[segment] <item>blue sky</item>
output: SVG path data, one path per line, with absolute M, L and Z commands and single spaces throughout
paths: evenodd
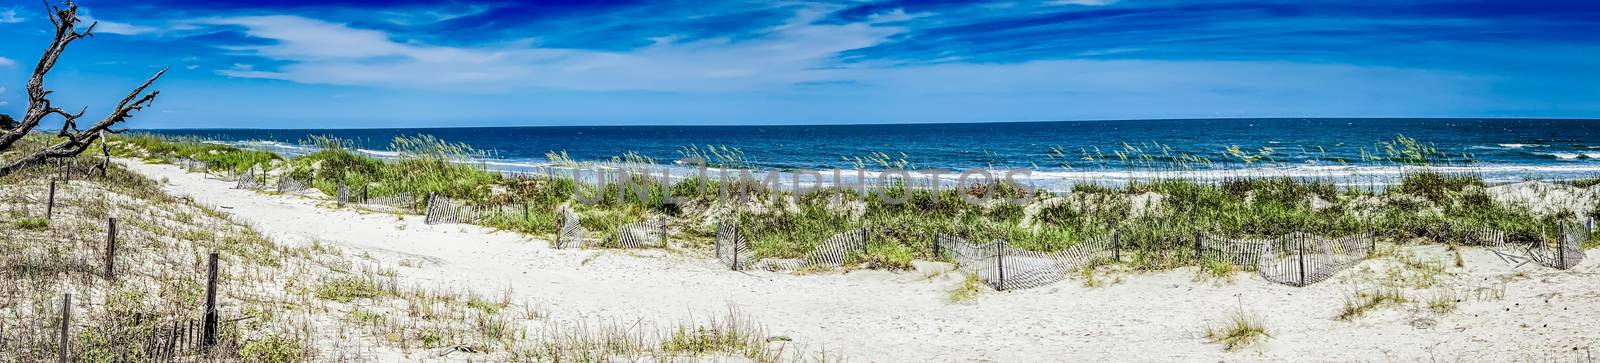
M 307 128 L 544 125 L 881 123 L 1229 117 L 1600 117 L 1600 3 L 1589 1 L 1417 1 L 1391 2 L 1058 0 L 1038 2 L 873 1 L 803 2 L 523 2 L 411 1 L 82 0 L 83 13 L 99 23 L 96 37 L 75 43 L 48 82 L 60 105 L 78 105 L 95 114 L 163 65 L 173 69 L 158 85 L 162 98 L 132 121 L 135 127 Z M 21 114 L 26 79 L 51 30 L 37 1 L 0 0 L 0 113 Z

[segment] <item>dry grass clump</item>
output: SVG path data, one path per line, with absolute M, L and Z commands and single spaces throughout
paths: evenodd
M 1222 345 L 1225 351 L 1235 351 L 1261 342 L 1272 336 L 1259 316 L 1246 313 L 1241 307 L 1221 322 L 1210 324 L 1205 328 L 1203 335 L 1210 343 Z
M 762 328 L 731 307 L 726 315 L 700 323 L 679 323 L 659 330 L 644 322 L 594 321 L 586 320 L 571 324 L 552 324 L 542 327 L 537 338 L 518 343 L 513 349 L 511 357 L 519 361 L 662 361 L 719 360 L 746 360 L 756 362 L 777 362 L 786 360 L 785 345 L 787 338 L 767 336 Z M 787 358 L 800 359 L 799 354 Z
M 974 300 L 978 295 L 982 284 L 976 274 L 967 274 L 963 282 L 950 292 L 948 296 L 948 301 L 953 304 Z
M 1402 291 L 1398 287 L 1386 286 L 1379 286 L 1374 288 L 1358 288 L 1346 297 L 1339 313 L 1336 318 L 1340 320 L 1350 321 L 1365 315 L 1370 312 L 1385 305 L 1402 305 L 1409 301 Z
M 321 299 L 345 303 L 358 299 L 369 299 L 381 296 L 383 292 L 371 281 L 353 276 L 340 276 L 320 281 L 316 288 L 316 296 Z
M 694 356 L 718 353 L 736 353 L 747 358 L 753 359 L 767 357 L 769 353 L 766 348 L 767 337 L 761 327 L 739 314 L 736 309 L 730 309 L 724 317 L 701 324 L 683 323 L 672 328 L 660 344 L 660 351 L 668 354 Z
M 1426 302 L 1426 308 L 1431 311 L 1442 314 L 1447 314 L 1455 311 L 1461 300 L 1453 290 L 1446 288 L 1442 288 L 1434 291 L 1428 298 Z
M 1195 281 L 1211 281 L 1219 283 L 1232 283 L 1235 279 L 1234 274 L 1242 270 L 1230 262 L 1222 260 L 1210 259 L 1200 264 L 1196 272 Z

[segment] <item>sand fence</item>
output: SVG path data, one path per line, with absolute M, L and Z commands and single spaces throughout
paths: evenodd
M 209 252 L 204 270 L 205 292 L 198 306 L 180 307 L 176 314 L 136 314 L 122 317 L 114 324 L 105 324 L 73 308 L 96 303 L 97 297 L 63 293 L 58 301 L 40 302 L 53 318 L 39 325 L 23 325 L 25 333 L 51 337 L 56 342 L 48 346 L 63 362 L 88 356 L 80 336 L 96 336 L 132 343 L 120 345 L 115 350 L 91 352 L 98 356 L 125 357 L 143 357 L 152 361 L 197 361 L 214 353 L 238 349 L 240 336 L 221 332 L 238 330 L 237 325 L 249 317 L 225 318 L 219 308 L 219 252 Z M 140 233 L 118 233 L 117 218 L 108 218 L 103 237 L 57 237 L 77 248 L 58 250 L 44 246 L 33 246 L 0 254 L 0 266 L 7 266 L 7 277 L 19 281 L 29 275 L 57 274 L 62 284 L 85 286 L 108 286 L 141 267 L 117 264 L 119 248 L 140 248 L 148 243 L 148 236 Z M 44 174 L 50 178 L 49 194 L 41 198 L 26 198 L 3 203 L 41 204 L 46 210 L 57 209 L 56 213 L 46 213 L 46 219 L 62 220 L 82 218 L 96 204 L 106 203 L 106 192 L 80 187 L 68 192 L 73 180 L 109 180 L 104 164 L 93 165 L 74 159 L 57 159 L 40 166 L 51 169 Z M 205 171 L 204 163 L 183 158 L 178 164 L 188 170 Z M 85 246 L 100 243 L 104 246 Z M 46 349 L 43 345 L 31 348 Z M 59 227 L 47 226 L 53 231 Z
M 1593 218 L 1587 218 L 1581 223 L 1574 221 L 1564 221 L 1558 224 L 1558 237 L 1552 240 L 1541 234 L 1531 240 L 1517 241 L 1509 240 L 1506 232 L 1491 227 L 1481 226 L 1470 228 L 1465 234 L 1465 241 L 1469 244 L 1484 247 L 1495 253 L 1502 261 L 1520 266 L 1530 263 L 1535 263 L 1543 266 L 1566 270 L 1575 267 L 1586 258 L 1583 245 L 1593 233 Z
M 1305 286 L 1323 281 L 1375 254 L 1376 237 L 1370 232 L 1334 237 L 1301 232 L 1275 237 L 1227 237 L 1197 230 L 1192 238 L 1177 244 L 1192 246 L 1192 252 L 1164 251 L 1186 254 L 1197 264 L 1216 260 L 1254 271 L 1267 280 L 1291 286 Z M 1121 253 L 1130 246 L 1118 231 L 1108 235 L 1096 236 L 1059 251 L 1033 251 L 1019 248 L 1004 240 L 975 243 L 953 235 L 931 234 L 935 256 L 955 262 L 958 268 L 997 290 L 1024 289 L 1048 285 L 1065 279 L 1078 270 L 1098 263 L 1122 261 Z M 757 258 L 737 222 L 726 218 L 717 225 L 714 253 L 719 263 L 733 270 L 755 269 L 777 271 L 844 266 L 851 255 L 865 255 L 874 233 L 872 228 L 851 229 L 831 236 L 801 258 Z M 435 194 L 424 199 L 405 193 L 370 198 L 364 185 L 358 192 L 340 185 L 336 198 L 340 203 L 394 211 L 422 211 L 428 224 L 453 223 L 483 224 L 494 218 L 529 218 L 530 205 L 477 205 Z M 1541 237 L 1530 243 L 1508 243 L 1502 231 L 1484 227 L 1462 228 L 1468 244 L 1486 246 L 1510 263 L 1533 263 L 1568 270 L 1585 258 L 1582 248 L 1593 223 L 1562 223 L 1561 237 L 1552 242 Z M 667 246 L 670 234 L 665 216 L 619 226 L 614 237 L 591 240 L 579 214 L 568 205 L 558 207 L 559 227 L 552 244 L 554 248 L 657 248 Z M 240 189 L 265 189 L 265 176 L 254 166 L 236 179 Z M 279 191 L 303 189 L 306 183 L 281 175 L 277 180 Z M 203 164 L 187 159 L 179 164 L 190 170 L 204 170 Z
M 1006 241 L 997 239 L 986 243 L 971 243 L 960 237 L 938 234 L 935 238 L 935 253 L 941 257 L 954 261 L 960 270 L 977 277 L 979 281 L 997 290 L 1022 289 L 1044 286 L 1066 279 L 1073 272 L 1099 262 L 1116 260 L 1121 236 L 1116 235 L 1091 238 L 1065 249 L 1051 252 L 1030 251 L 1017 248 Z

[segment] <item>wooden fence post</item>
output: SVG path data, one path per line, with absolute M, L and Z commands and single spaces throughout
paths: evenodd
M 1376 253 L 1376 238 L 1369 225 L 1364 236 L 1369 239 L 1369 246 L 1368 257 Z
M 216 297 L 218 266 L 218 253 L 212 251 L 208 256 L 209 265 L 208 270 L 208 276 L 206 296 L 206 304 L 203 327 L 202 346 L 208 349 L 216 344 L 217 325 L 218 317 L 216 307 Z
M 59 356 L 59 362 L 64 363 L 69 362 L 70 348 L 68 338 L 71 321 L 71 292 L 64 294 L 62 302 L 62 314 L 59 337 L 59 346 L 58 350 Z
M 739 243 L 742 239 L 739 234 L 739 230 L 735 224 L 732 232 L 733 238 L 732 237 L 733 248 L 731 249 L 732 261 L 733 261 L 732 268 L 735 272 L 740 270 L 739 263 L 739 255 L 738 251 L 739 247 Z
M 1120 262 L 1120 231 L 1114 231 L 1113 235 L 1112 244 L 1112 250 L 1113 258 L 1114 262 Z
M 1557 252 L 1556 267 L 1559 269 L 1566 269 L 1565 251 L 1566 249 L 1566 231 L 1567 227 L 1564 223 L 1559 226 L 1560 240 L 1559 238 L 1557 245 Z
M 165 347 L 163 356 L 168 358 L 164 360 L 171 360 L 174 351 L 178 346 L 179 329 L 181 324 L 182 323 L 174 318 L 171 333 L 168 337 Z
M 997 291 L 1005 291 L 1005 279 L 1004 256 L 1004 250 L 1005 244 L 1002 242 L 992 245 L 996 246 L 996 254 L 998 278 Z
M 53 209 L 54 205 L 57 186 L 56 180 L 52 177 L 51 181 L 47 205 L 47 214 L 46 219 L 53 219 Z
M 1300 286 L 1306 286 L 1305 281 L 1305 240 L 1303 236 L 1297 236 L 1298 244 L 1299 285 Z
M 105 275 L 108 280 L 115 280 L 114 268 L 116 250 L 117 246 L 116 242 L 117 234 L 117 222 L 116 218 L 108 218 L 108 229 L 105 262 Z
M 669 233 L 668 228 L 668 219 L 665 215 L 660 218 L 660 245 L 665 248 L 668 244 Z
M 1197 261 L 1204 262 L 1202 239 L 1201 232 L 1197 231 L 1194 234 L 1194 248 L 1195 256 Z
M 109 151 L 109 140 L 106 138 L 104 130 L 98 132 L 98 137 L 101 142 L 101 150 L 104 156 L 100 170 L 100 175 L 102 179 L 106 178 L 109 165 L 111 159 L 111 155 Z
M 864 227 L 863 229 L 857 230 L 858 236 L 862 242 L 861 253 L 864 258 L 870 255 L 869 248 L 870 242 L 869 235 Z
M 436 199 L 436 195 L 434 193 L 430 193 L 427 198 L 427 203 L 425 207 L 424 213 L 425 219 L 425 224 L 434 224 L 434 204 Z

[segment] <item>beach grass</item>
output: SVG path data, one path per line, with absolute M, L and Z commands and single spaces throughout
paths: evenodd
M 1421 239 L 1442 243 L 1469 243 L 1475 232 L 1487 228 L 1505 231 L 1507 242 L 1529 242 L 1555 235 L 1550 226 L 1563 216 L 1536 215 L 1524 209 L 1495 203 L 1483 179 L 1471 173 L 1442 173 L 1423 168 L 1406 172 L 1389 187 L 1381 189 L 1339 186 L 1332 179 L 1239 176 L 1212 183 L 1179 178 L 1152 178 L 1119 185 L 1076 184 L 1069 193 L 1050 194 L 1015 203 L 1007 199 L 1023 196 L 1023 188 L 1000 181 L 935 191 L 893 181 L 864 196 L 859 190 L 833 187 L 802 193 L 772 189 L 756 180 L 695 177 L 667 182 L 647 177 L 654 160 L 630 152 L 600 163 L 574 160 L 557 151 L 549 154 L 552 164 L 573 166 L 600 165 L 626 171 L 630 184 L 612 183 L 600 187 L 557 174 L 507 178 L 470 162 L 482 152 L 424 135 L 396 137 L 390 147 L 401 156 L 389 161 L 353 151 L 349 142 L 330 138 L 312 138 L 319 151 L 284 162 L 290 172 L 306 174 L 315 187 L 332 196 L 340 185 L 373 197 L 404 194 L 445 196 L 488 208 L 509 206 L 525 213 L 487 218 L 478 224 L 548 237 L 557 231 L 560 205 L 575 206 L 586 229 L 606 246 L 622 225 L 668 216 L 680 246 L 705 246 L 715 227 L 702 221 L 735 217 L 757 258 L 802 258 L 831 236 L 858 228 L 870 229 L 869 248 L 852 252 L 850 261 L 894 269 L 905 268 L 912 259 L 935 260 L 931 241 L 936 234 L 956 235 L 972 241 L 1005 240 L 1024 251 L 1061 251 L 1089 239 L 1118 233 L 1125 242 L 1134 269 L 1150 270 L 1202 265 L 1205 261 L 1183 256 L 1197 232 L 1238 237 L 1273 237 L 1294 233 L 1340 236 L 1368 233 L 1394 241 Z M 1171 168 L 1232 162 L 1241 164 L 1266 163 L 1279 151 L 1231 149 L 1214 158 L 1154 153 L 1160 145 L 1130 145 L 1109 154 L 1084 152 L 1084 157 L 1111 163 Z M 1421 141 L 1402 136 L 1375 144 L 1367 159 L 1407 166 L 1428 165 L 1449 158 Z M 249 160 L 257 153 L 218 145 L 170 146 L 197 142 L 136 136 L 132 145 L 187 158 L 200 152 L 218 159 Z M 735 148 L 694 146 L 683 153 L 718 166 L 750 166 L 753 160 Z M 886 153 L 858 161 L 863 165 L 898 166 L 911 164 Z M 988 194 L 995 198 L 985 203 L 969 203 L 963 199 Z
M 1410 301 L 1399 287 L 1378 285 L 1378 286 L 1358 287 L 1345 297 L 1336 319 L 1346 321 L 1352 321 L 1365 315 L 1381 307 L 1391 305 L 1402 305 Z
M 302 246 L 282 246 L 222 211 L 162 191 L 163 184 L 112 163 L 103 177 L 85 175 L 104 159 L 81 157 L 26 168 L 0 179 L 0 212 L 11 222 L 0 224 L 0 249 L 14 252 L 0 259 L 0 307 L 0 354 L 17 361 L 56 361 L 57 333 L 63 292 L 73 292 L 69 361 L 161 361 L 148 355 L 151 337 L 184 322 L 198 321 L 205 297 L 205 258 L 211 251 L 219 255 L 220 345 L 208 351 L 183 349 L 174 360 L 275 362 L 336 361 L 383 351 L 414 357 L 432 357 L 441 352 L 470 355 L 474 361 L 541 360 L 607 360 L 629 357 L 669 360 L 700 356 L 735 356 L 762 362 L 778 361 L 783 352 L 767 347 L 767 337 L 755 322 L 735 312 L 702 322 L 686 321 L 658 330 L 640 330 L 638 320 L 602 329 L 571 329 L 549 320 L 550 309 L 534 297 L 516 305 L 509 290 L 497 295 L 419 285 L 403 279 L 394 269 L 314 239 Z M 119 244 L 115 279 L 104 276 L 103 250 L 109 217 L 118 217 Z M 79 172 L 70 183 L 58 183 L 53 217 L 43 218 L 43 199 L 64 169 Z M 245 151 L 206 147 L 166 149 L 221 154 Z M 624 338 L 634 339 L 626 351 L 608 350 Z M 21 147 L 37 147 L 41 141 L 30 137 Z
M 1220 322 L 1211 324 L 1204 329 L 1203 336 L 1211 343 L 1221 345 L 1225 351 L 1237 351 L 1260 343 L 1271 337 L 1271 335 L 1262 318 L 1245 312 L 1241 307 Z

